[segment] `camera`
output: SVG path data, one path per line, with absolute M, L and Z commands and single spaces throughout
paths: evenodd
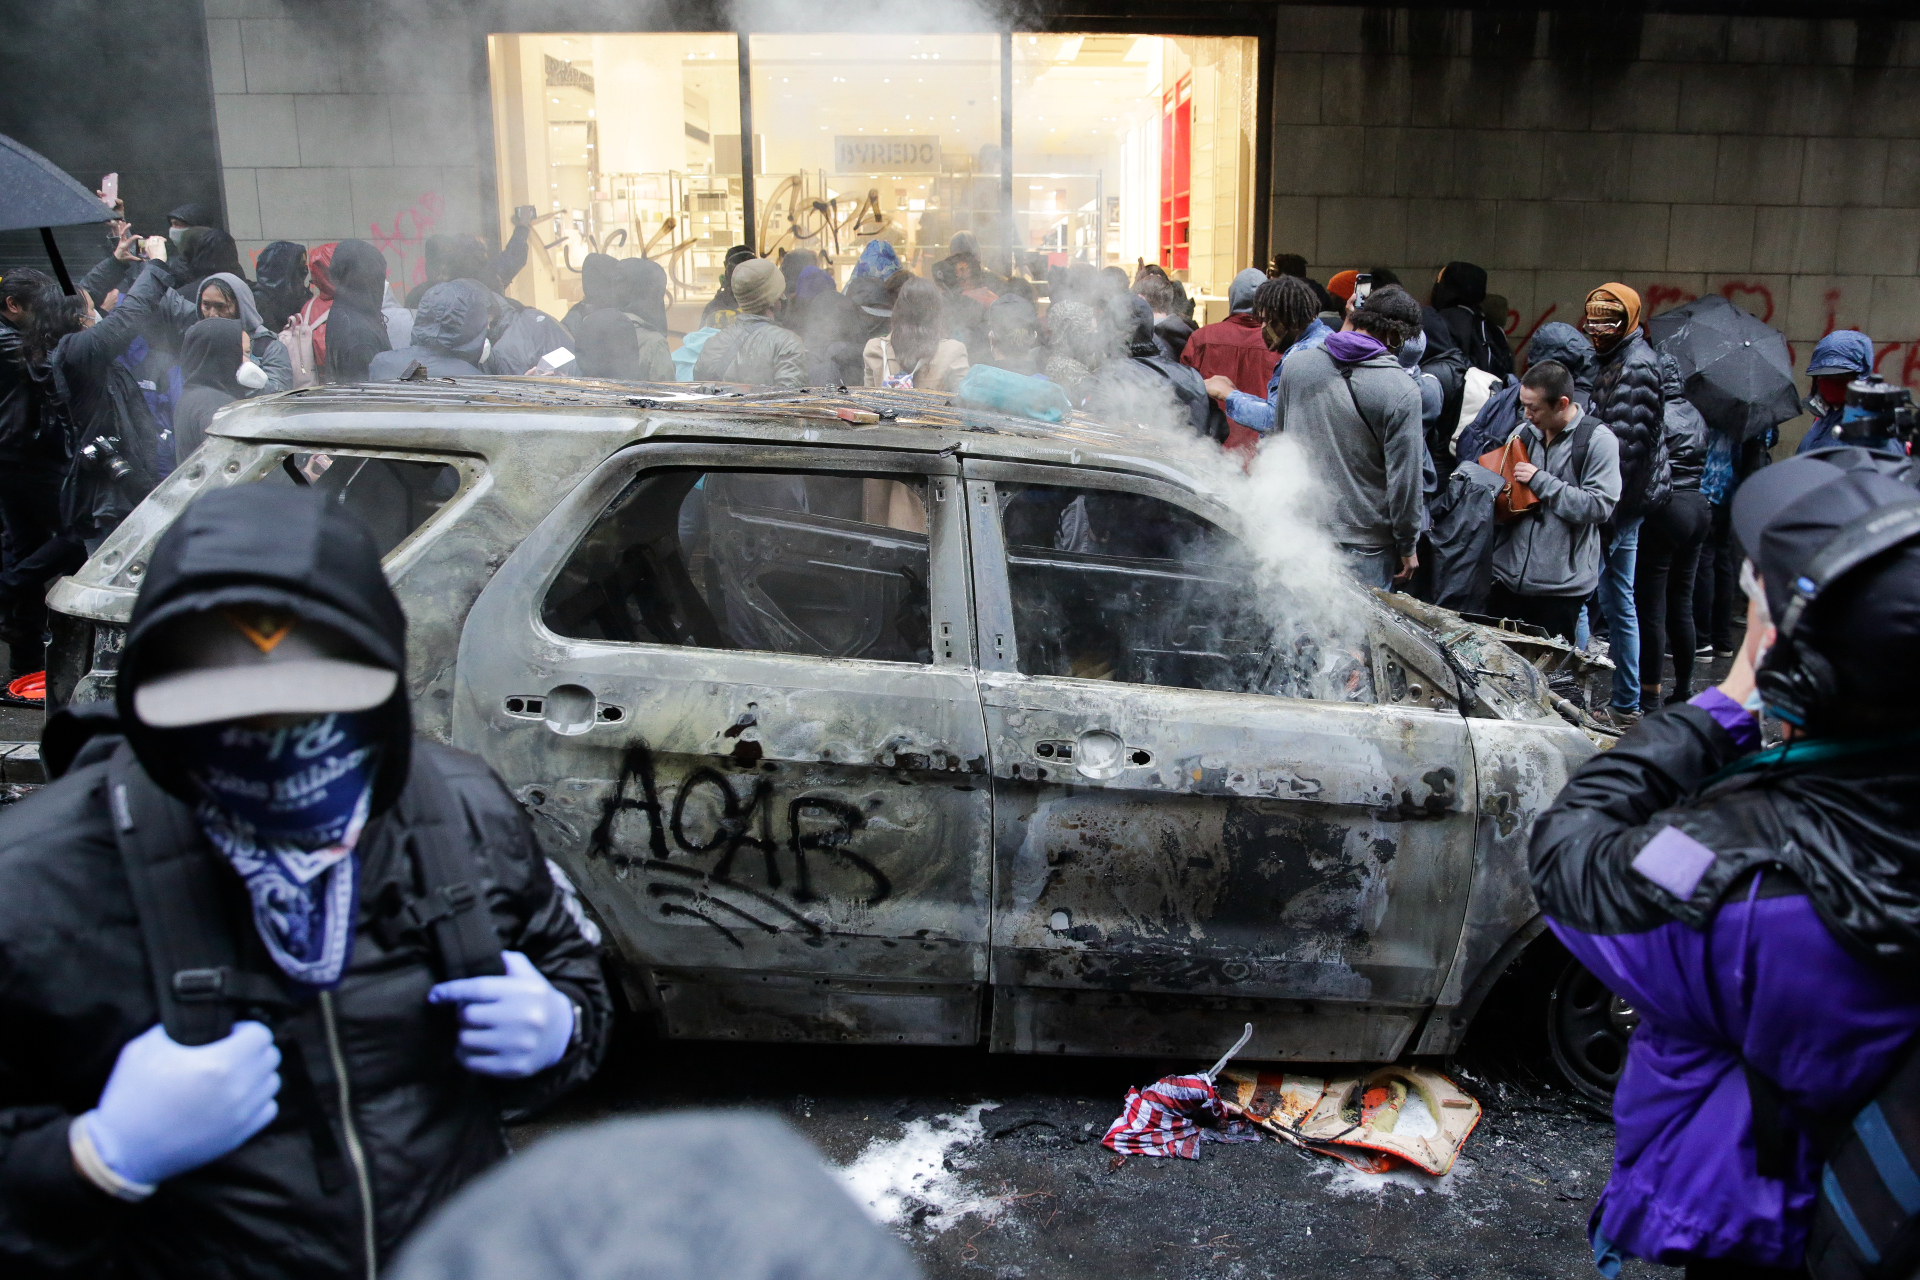
M 1361 272 L 1356 275 L 1352 302 L 1356 306 L 1364 302 L 1371 293 L 1373 286 L 1373 275 L 1369 272 Z
M 1912 443 L 1920 433 L 1920 416 L 1916 412 L 1911 392 L 1905 387 L 1886 382 L 1880 375 L 1869 373 L 1847 384 L 1844 409 L 1834 435 L 1842 444 L 1871 446 L 1888 442 Z
M 112 480 L 119 481 L 131 475 L 134 467 L 121 455 L 117 439 L 105 436 L 97 436 L 79 450 L 79 456 L 84 466 L 90 470 L 104 471 Z

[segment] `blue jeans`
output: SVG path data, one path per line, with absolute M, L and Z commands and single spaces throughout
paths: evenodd
M 1340 547 L 1350 573 L 1364 586 L 1392 591 L 1394 575 L 1399 570 L 1399 558 L 1393 547 L 1366 547 L 1342 543 Z
M 1611 702 L 1615 710 L 1637 712 L 1640 706 L 1640 637 L 1634 594 L 1638 541 L 1642 519 L 1637 517 L 1617 527 L 1611 545 L 1607 551 L 1599 585 L 1601 604 L 1607 618 L 1609 637 L 1609 656 L 1615 666 Z

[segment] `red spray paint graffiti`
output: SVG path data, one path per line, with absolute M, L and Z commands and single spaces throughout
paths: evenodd
M 1720 292 L 1723 297 L 1754 314 L 1764 323 L 1770 322 L 1775 314 L 1775 305 L 1770 288 L 1762 283 L 1734 281 L 1723 285 Z M 1756 298 L 1764 307 L 1763 312 L 1735 295 L 1744 295 Z
M 1538 330 L 1557 311 L 1557 304 L 1552 304 L 1543 311 L 1528 329 L 1524 337 L 1518 341 L 1511 344 L 1511 349 L 1516 352 L 1524 348 Z M 1518 312 L 1512 313 L 1513 318 L 1512 325 L 1517 326 L 1518 320 Z M 1510 327 L 1507 332 L 1511 334 L 1514 328 Z
M 1643 298 L 1644 314 L 1650 316 L 1671 306 L 1679 305 L 1696 300 L 1698 296 L 1678 287 L 1657 283 L 1648 286 Z
M 408 287 L 423 282 L 426 277 L 423 248 L 425 238 L 432 232 L 444 210 L 444 201 L 438 192 L 427 192 L 418 197 L 413 206 L 394 214 L 389 227 L 376 220 L 369 224 L 369 241 L 384 253 L 398 258 L 399 270 L 392 278 Z

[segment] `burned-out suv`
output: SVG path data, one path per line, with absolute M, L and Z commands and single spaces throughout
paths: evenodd
M 506 780 L 603 928 L 631 995 L 671 1037 L 967 1045 L 1021 1052 L 1211 1055 L 1253 1021 L 1255 1059 L 1374 1060 L 1453 1050 L 1495 977 L 1542 929 L 1525 874 L 1529 824 L 1596 743 L 1556 708 L 1539 666 L 1552 643 L 1510 636 L 1415 603 L 1341 587 L 1353 643 L 1278 645 L 1246 572 L 1238 518 L 1152 435 L 1077 418 L 1054 426 L 956 408 L 940 395 L 882 392 L 748 394 L 550 380 L 472 379 L 313 389 L 237 405 L 77 574 L 55 586 L 51 703 L 110 695 L 121 636 L 154 539 L 197 493 L 236 483 L 318 487 L 368 520 L 409 620 L 409 683 L 420 732 L 481 754 Z

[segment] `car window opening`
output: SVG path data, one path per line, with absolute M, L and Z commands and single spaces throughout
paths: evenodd
M 928 664 L 932 662 L 926 482 L 918 477 L 675 468 L 644 472 L 627 483 L 583 537 L 545 597 L 542 618 L 549 629 L 564 637 Z
M 1282 592 L 1258 585 L 1262 578 L 1239 541 L 1186 510 L 1151 496 L 1101 489 L 1002 484 L 999 491 L 1020 672 L 1031 675 L 1062 676 L 1181 688 L 1359 702 L 1375 701 L 1370 657 L 1364 640 L 1350 648 L 1324 643 L 1289 615 Z
M 263 484 L 317 488 L 357 516 L 368 526 L 383 559 L 444 507 L 459 490 L 461 478 L 457 467 L 444 463 L 333 452 L 285 455 L 280 466 L 271 468 L 258 479 Z

